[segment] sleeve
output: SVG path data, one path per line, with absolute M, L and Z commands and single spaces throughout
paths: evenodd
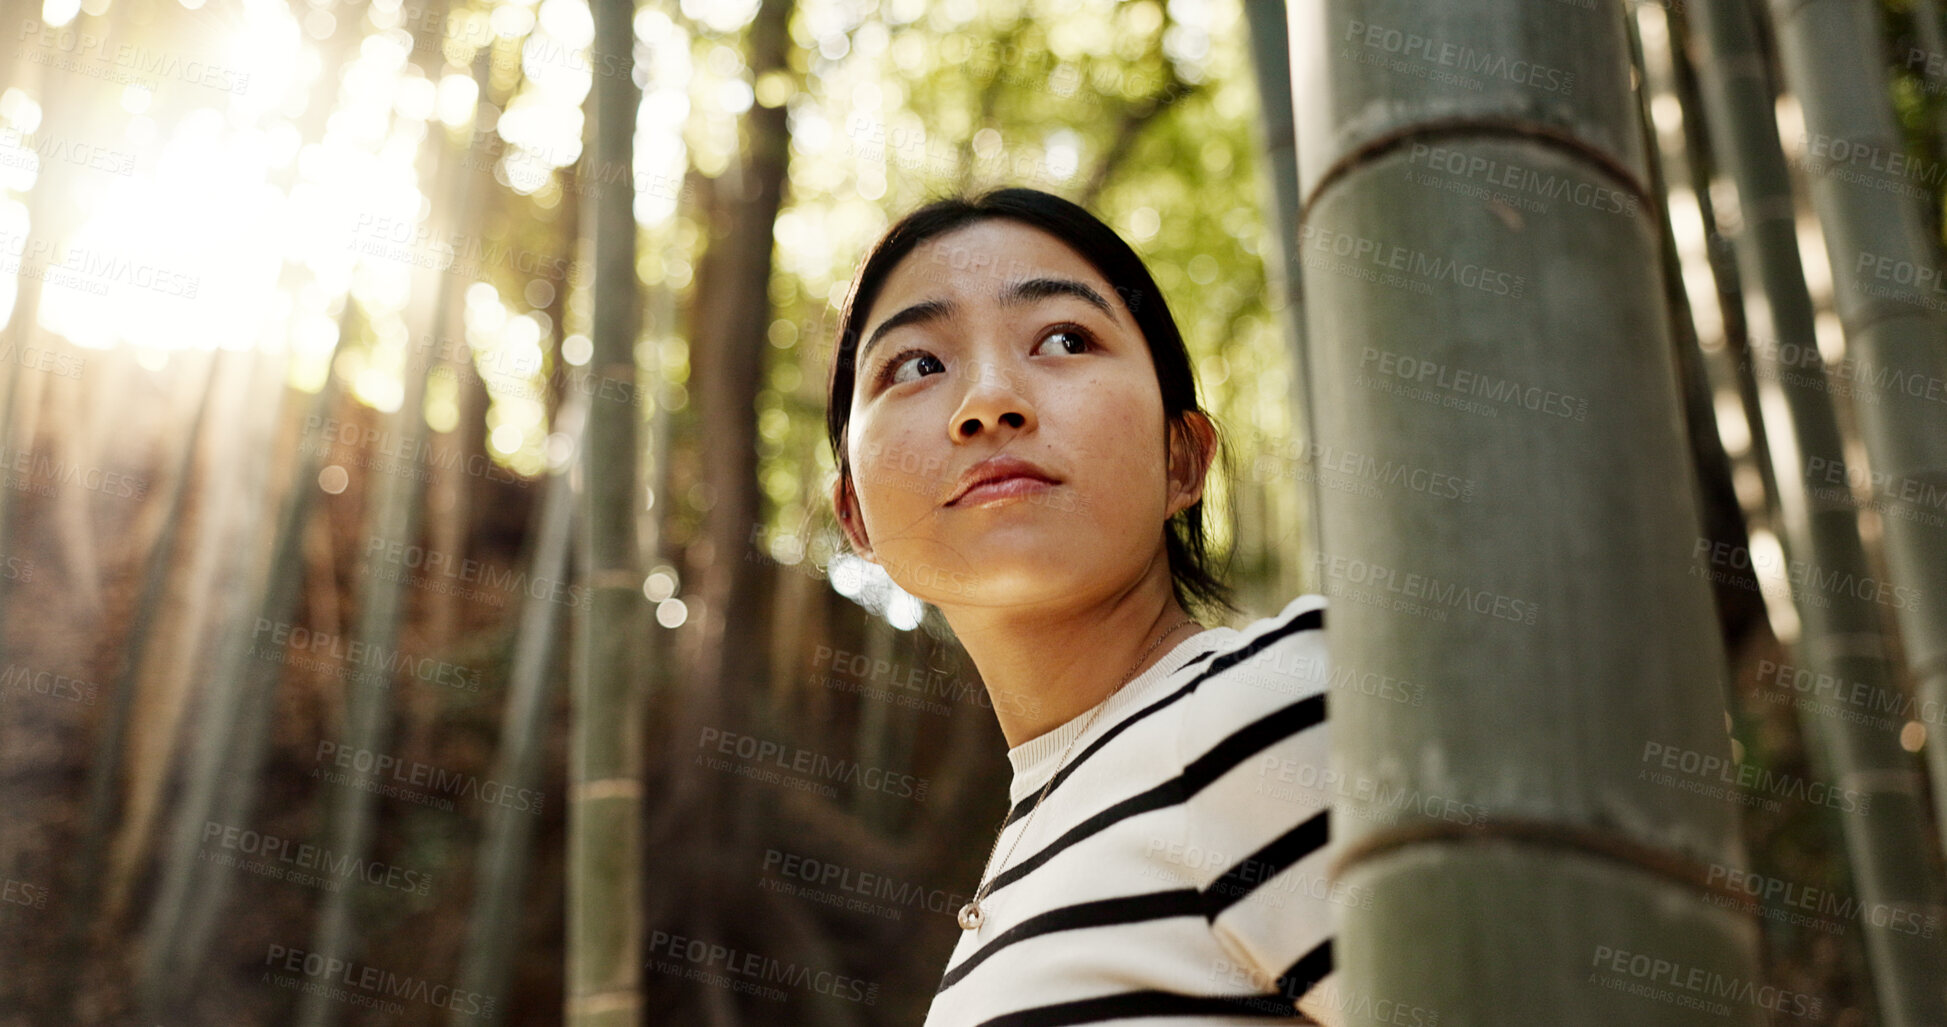
M 1190 840 L 1225 858 L 1211 861 L 1197 881 L 1207 922 L 1222 948 L 1266 992 L 1278 992 L 1319 1023 L 1338 1023 L 1329 999 L 1338 909 L 1357 898 L 1328 880 L 1330 795 L 1328 726 L 1325 707 L 1329 670 L 1323 625 L 1325 598 L 1308 594 L 1293 600 L 1279 615 L 1251 624 L 1233 649 L 1215 655 L 1190 699 L 1178 743 L 1187 787 L 1185 813 Z

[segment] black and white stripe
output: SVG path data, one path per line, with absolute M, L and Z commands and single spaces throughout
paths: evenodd
M 1333 908 L 1321 897 L 1330 837 L 1326 793 L 1281 782 L 1320 778 L 1327 752 L 1323 596 L 1306 595 L 1243 629 L 1213 628 L 1185 642 L 1114 696 L 1084 739 L 1067 726 L 1009 751 L 1016 768 L 1015 803 L 1001 851 L 1024 829 L 1019 848 L 983 899 L 989 922 L 978 932 L 964 933 L 946 968 L 924 1027 L 1031 1027 L 1137 1019 L 1208 1025 L 1303 1021 L 1293 1004 L 1332 972 Z M 1072 740 L 1078 748 L 1041 797 L 1059 750 Z M 1038 799 L 1049 807 L 1023 829 Z

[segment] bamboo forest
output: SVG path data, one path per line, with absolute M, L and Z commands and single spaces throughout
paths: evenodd
M 1247 625 L 1310 593 L 1329 601 L 1331 764 L 1306 784 L 1330 793 L 1334 939 L 1320 1022 L 1347 1025 L 1947 1026 L 1947 17 L 1939 0 L 0 0 L 0 1025 L 921 1027 L 1010 808 L 1010 748 L 987 685 L 921 579 L 859 551 L 839 524 L 826 410 L 848 297 L 874 240 L 924 202 L 1025 186 L 1086 207 L 1140 254 L 1175 317 L 1223 450 L 1204 491 L 1209 549 Z M 1213 876 L 1245 854 L 1193 837 L 1156 857 Z M 1190 969 L 1208 993 L 1251 988 L 1223 961 Z M 1015 1014 L 993 1026 L 1109 1021 Z

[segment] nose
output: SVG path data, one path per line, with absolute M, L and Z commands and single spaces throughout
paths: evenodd
M 984 431 L 999 431 L 1003 425 L 1016 432 L 1027 430 L 1036 423 L 1033 406 L 1011 372 L 984 363 L 973 377 L 950 422 L 949 433 L 951 441 L 958 443 L 975 439 Z

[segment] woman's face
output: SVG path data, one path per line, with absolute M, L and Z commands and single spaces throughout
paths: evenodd
M 862 324 L 847 442 L 856 499 L 846 522 L 854 543 L 906 591 L 942 607 L 1025 605 L 1057 600 L 1083 602 L 1115 595 L 1158 567 L 1167 575 L 1163 528 L 1168 518 L 1200 497 L 1206 456 L 1179 449 L 1173 483 L 1166 468 L 1163 400 L 1146 342 L 1117 292 L 1088 262 L 1053 235 L 1013 221 L 989 219 L 943 234 L 914 249 L 888 276 Z M 1013 477 L 966 491 L 967 482 L 998 473 Z M 998 455 L 1022 464 L 976 466 Z M 834 499 L 846 510 L 842 482 Z

